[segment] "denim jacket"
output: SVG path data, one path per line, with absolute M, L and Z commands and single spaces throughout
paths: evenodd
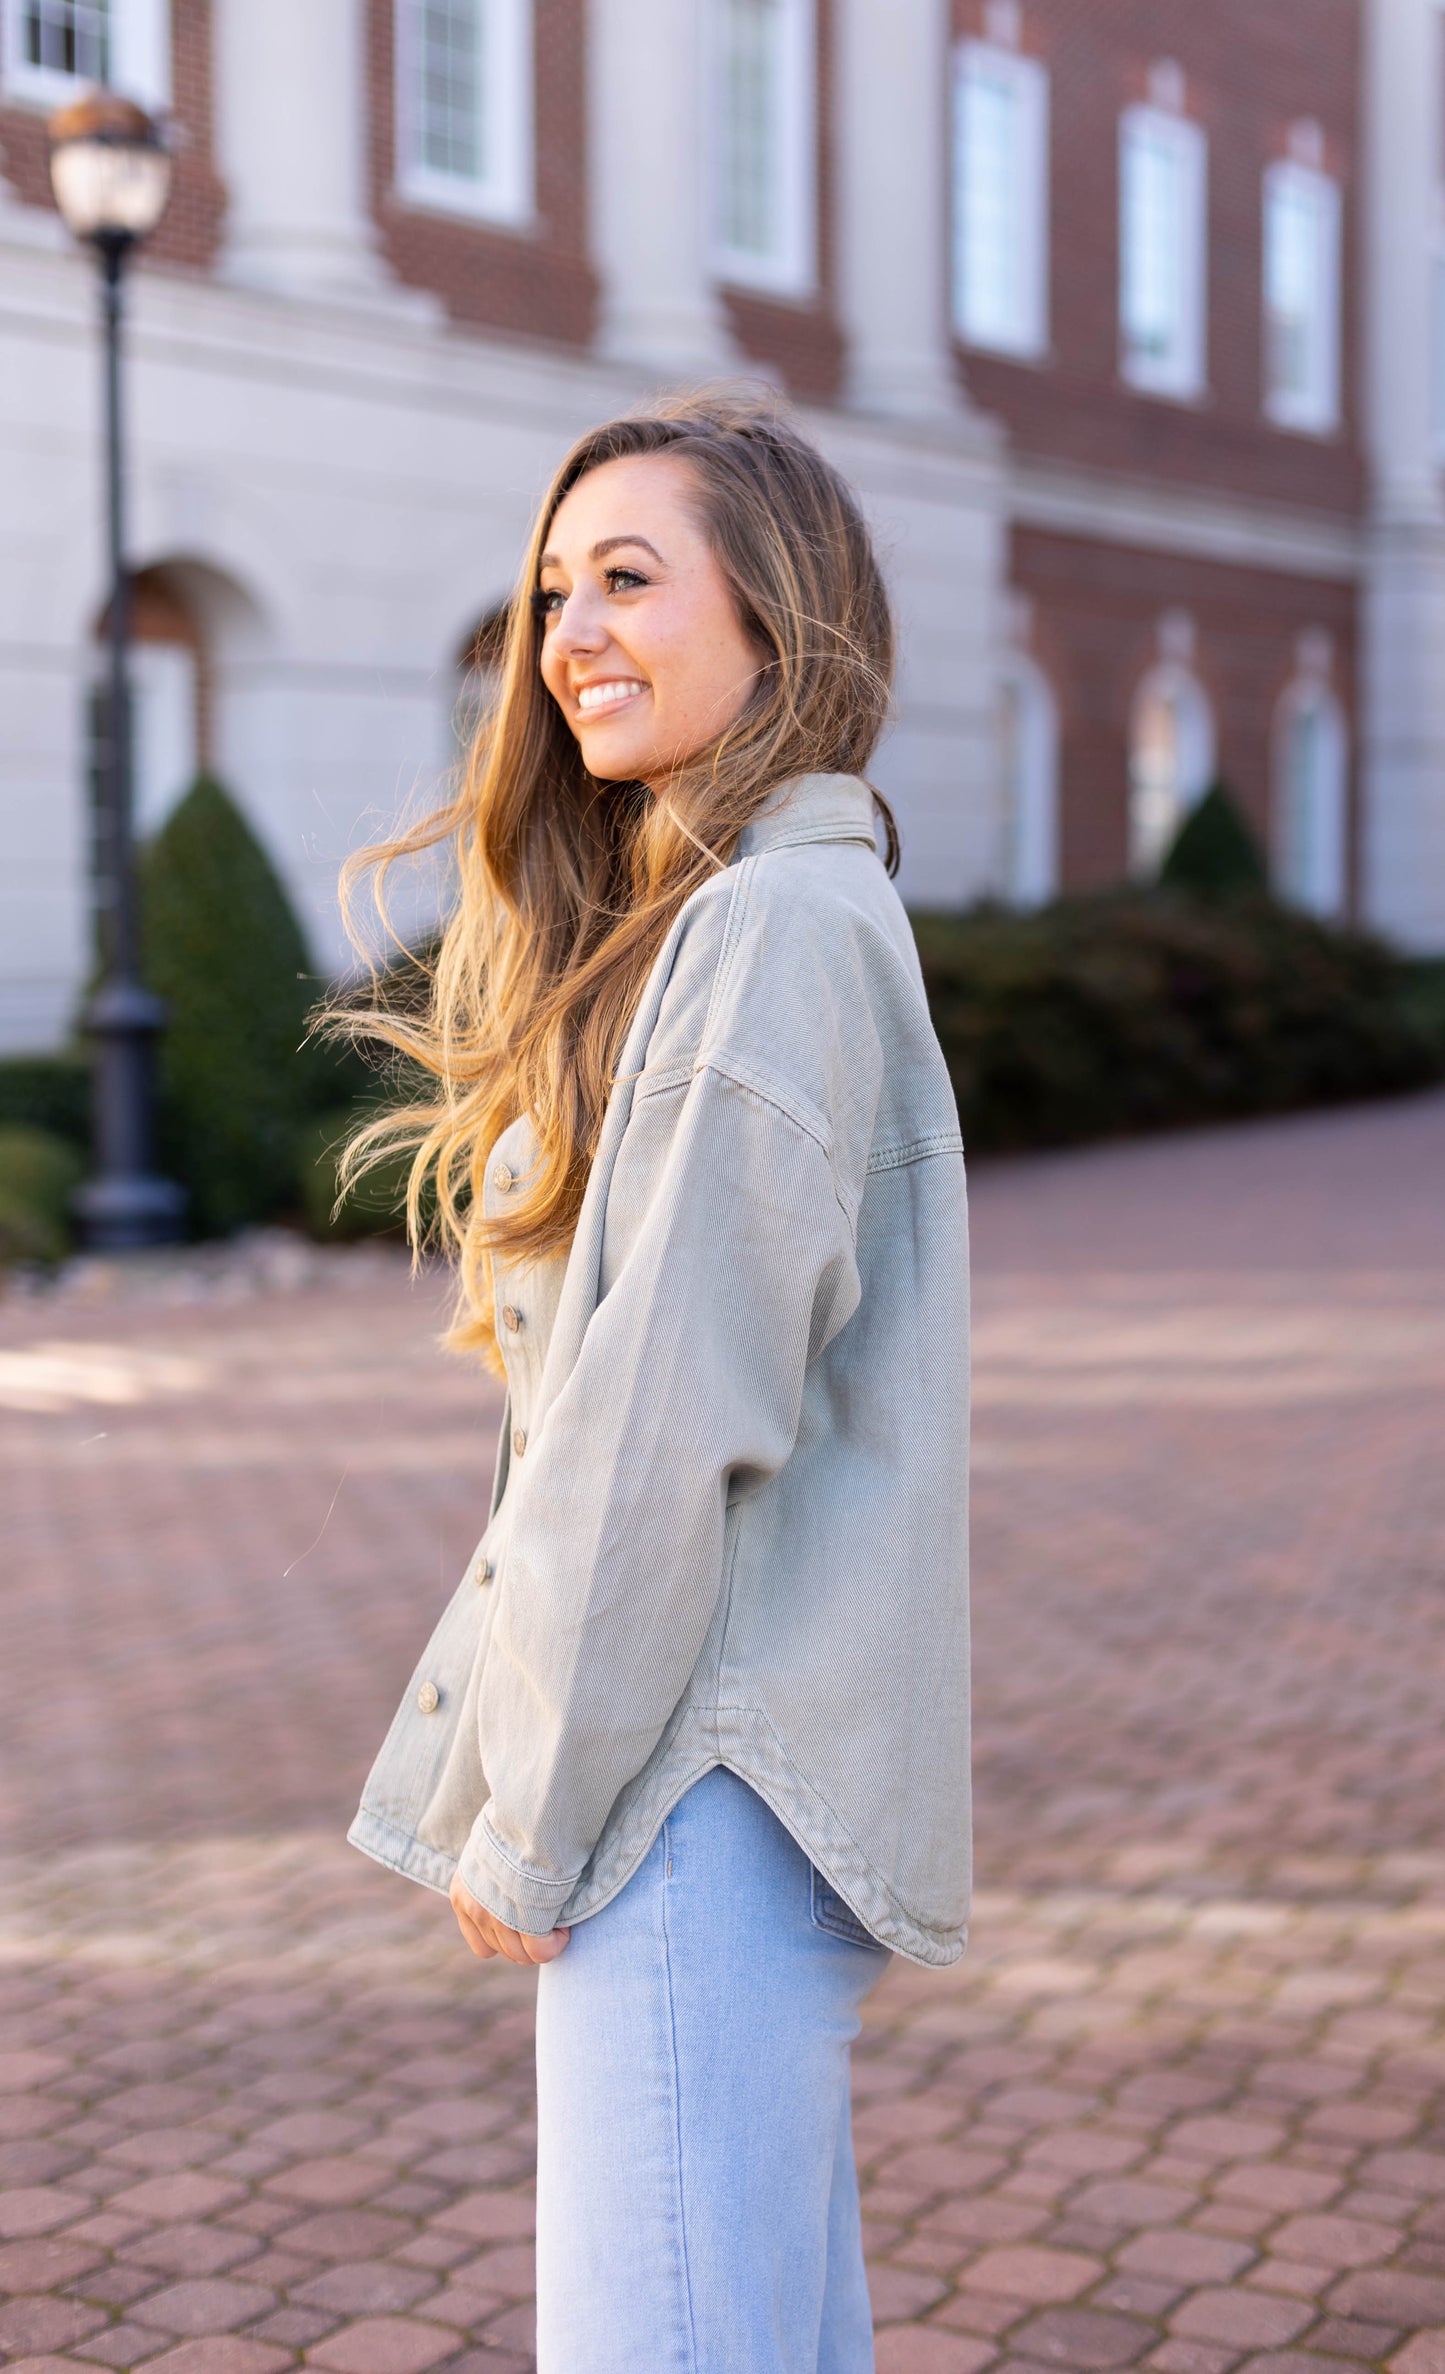
M 495 1262 L 496 1304 L 509 1393 L 488 1529 L 424 1653 L 369 1778 L 350 1839 L 386 1865 L 444 1891 L 455 1873 L 503 1922 L 533 1934 L 586 1919 L 621 1890 L 684 1790 L 720 1762 L 757 1790 L 875 1939 L 923 1965 L 949 1965 L 963 1952 L 970 1888 L 967 1542 L 968 1296 L 965 1186 L 956 1104 L 929 1019 L 908 921 L 875 850 L 870 791 L 853 777 L 823 775 L 783 786 L 743 834 L 735 861 L 689 898 L 655 964 L 626 1041 L 571 1251 L 550 1263 Z M 518 1121 L 488 1157 L 484 1208 L 496 1213 L 526 1177 L 532 1141 Z

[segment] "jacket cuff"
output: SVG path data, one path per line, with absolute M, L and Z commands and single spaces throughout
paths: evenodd
M 546 1935 L 557 1925 L 557 1916 L 577 1885 L 576 1877 L 556 1878 L 515 1865 L 501 1850 L 491 1832 L 484 1812 L 477 1820 L 456 1868 L 464 1886 L 499 1921 L 523 1934 Z

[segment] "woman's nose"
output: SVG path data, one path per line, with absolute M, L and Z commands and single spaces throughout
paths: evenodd
M 569 595 L 554 619 L 551 637 L 554 648 L 563 654 L 580 653 L 598 650 L 606 638 L 606 630 L 600 614 L 583 589 L 577 588 Z

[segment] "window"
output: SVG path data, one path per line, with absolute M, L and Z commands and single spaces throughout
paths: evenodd
M 814 287 L 816 272 L 816 153 L 815 32 L 812 0 L 713 0 L 710 88 L 713 94 L 713 209 L 716 264 L 721 277 L 734 283 L 784 295 L 804 295 Z
M 1148 878 L 1156 873 L 1189 809 L 1198 803 L 1213 776 L 1215 744 L 1213 718 L 1206 698 L 1196 679 L 1182 665 L 1165 663 L 1145 678 L 1135 701 L 1130 741 L 1129 858 L 1131 873 Z
M 1010 662 L 1003 681 L 1001 719 L 1002 830 L 998 873 L 1005 898 L 1020 906 L 1038 905 L 1053 895 L 1058 883 L 1057 718 L 1051 689 L 1036 662 L 1016 653 Z
M 421 205 L 509 223 L 525 222 L 532 214 L 532 29 L 530 0 L 396 0 L 396 64 L 398 180 L 402 196 Z
M 989 43 L 968 40 L 958 50 L 955 76 L 954 171 L 955 321 L 959 336 L 972 345 L 1015 356 L 1034 357 L 1044 352 L 1048 334 L 1048 77 L 1040 63 Z
M 4 84 L 7 96 L 48 108 L 65 103 L 87 85 L 107 84 L 152 109 L 169 105 L 169 0 L 3 0 Z
M 1274 880 L 1283 897 L 1310 912 L 1325 917 L 1339 914 L 1345 904 L 1347 743 L 1342 716 L 1329 687 L 1317 678 L 1304 678 L 1289 688 L 1281 701 L 1276 728 L 1272 850 Z
M 1338 186 L 1327 175 L 1292 160 L 1275 162 L 1265 174 L 1263 275 L 1265 340 L 1266 411 L 1279 426 L 1324 433 L 1337 426 L 1339 409 L 1339 321 L 1340 207 Z
M 1205 344 L 1206 142 L 1199 126 L 1156 106 L 1138 106 L 1125 111 L 1120 135 L 1120 317 L 1123 376 L 1134 386 L 1151 393 L 1185 399 L 1203 392 Z

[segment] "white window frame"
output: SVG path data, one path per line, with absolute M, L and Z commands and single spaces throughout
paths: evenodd
M 1040 61 L 990 42 L 970 39 L 960 42 L 955 50 L 953 108 L 953 317 L 958 338 L 972 348 L 1035 361 L 1047 352 L 1049 333 L 1049 74 Z M 1014 252 L 1016 286 L 1012 321 L 988 320 L 970 287 L 970 168 L 968 120 L 971 95 L 986 79 L 1008 85 L 1018 108 L 1019 136 L 1010 187 L 1001 200 L 1007 223 L 1005 235 Z
M 1347 895 L 1347 833 L 1348 735 L 1341 706 L 1327 683 L 1314 675 L 1297 678 L 1282 694 L 1275 719 L 1271 847 L 1271 875 L 1281 896 L 1305 911 L 1326 919 L 1343 913 Z M 1301 835 L 1292 805 L 1299 787 L 1292 781 L 1293 739 L 1303 722 L 1312 721 L 1319 735 L 1319 779 L 1309 793 L 1317 804 Z
M 109 0 L 109 87 L 153 111 L 169 108 L 172 98 L 169 0 Z M 3 92 L 8 102 L 49 112 L 96 86 L 95 79 L 28 63 L 23 56 L 25 0 L 4 0 L 0 34 L 3 38 Z
M 1198 678 L 1181 662 L 1165 660 L 1150 670 L 1137 688 L 1131 710 L 1129 738 L 1129 871 L 1134 878 L 1153 880 L 1184 818 L 1198 805 L 1215 774 L 1217 742 L 1213 709 Z M 1177 775 L 1173 790 L 1173 807 L 1168 815 L 1150 813 L 1150 788 L 1142 779 L 1138 755 L 1140 728 L 1145 708 L 1156 699 L 1175 709 L 1178 734 Z
M 478 177 L 442 171 L 421 159 L 417 99 L 419 36 L 417 17 L 422 0 L 394 0 L 396 193 L 410 206 L 515 227 L 528 225 L 535 215 L 534 42 L 532 0 L 473 0 L 480 37 L 492 69 L 485 82 L 481 147 L 490 169 Z
M 1035 660 L 1018 651 L 1005 664 L 1002 689 L 1005 708 L 1001 720 L 1001 766 L 1000 843 L 997 873 L 1004 897 L 1019 908 L 1042 905 L 1057 893 L 1059 881 L 1059 777 L 1057 705 L 1049 681 Z M 1007 734 L 1007 705 L 1012 704 L 1012 749 Z
M 1201 125 L 1184 116 L 1157 106 L 1141 104 L 1124 110 L 1119 125 L 1119 310 L 1121 373 L 1127 383 L 1139 391 L 1180 401 L 1195 400 L 1205 392 L 1207 285 L 1208 141 Z M 1167 268 L 1178 290 L 1177 332 L 1169 352 L 1152 355 L 1131 338 L 1130 306 L 1140 228 L 1136 218 L 1140 153 L 1146 140 L 1171 153 L 1178 176 L 1179 204 L 1175 255 Z
M 732 244 L 727 235 L 727 131 L 723 116 L 727 92 L 728 0 L 708 0 L 707 153 L 713 270 L 720 281 L 764 294 L 800 299 L 814 294 L 817 284 L 817 32 L 814 0 L 782 0 L 780 119 L 782 130 L 777 167 L 778 237 L 767 255 Z
M 1262 208 L 1262 267 L 1266 414 L 1276 425 L 1305 433 L 1326 434 L 1338 428 L 1340 417 L 1340 338 L 1341 202 L 1338 182 L 1322 171 L 1293 159 L 1280 159 L 1265 169 Z M 1308 386 L 1296 391 L 1273 383 L 1271 378 L 1272 352 L 1270 289 L 1273 209 L 1281 199 L 1304 199 L 1314 216 L 1313 289 L 1308 327 Z

